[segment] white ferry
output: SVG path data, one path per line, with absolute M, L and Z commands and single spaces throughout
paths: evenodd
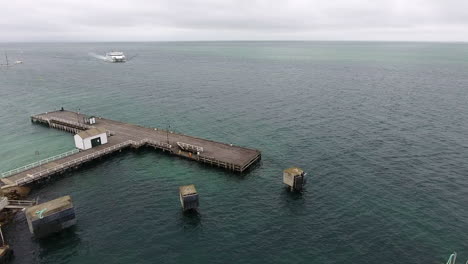
M 126 60 L 126 58 L 123 52 L 110 52 L 106 53 L 106 60 L 110 62 L 125 62 Z

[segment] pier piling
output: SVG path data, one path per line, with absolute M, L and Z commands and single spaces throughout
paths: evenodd
M 194 185 L 186 185 L 184 186 L 180 186 L 179 189 L 179 194 L 181 205 L 184 211 L 189 210 L 197 209 L 199 205 L 199 197 Z
M 75 210 L 70 196 L 65 196 L 34 206 L 27 208 L 25 213 L 30 232 L 37 238 L 41 238 L 60 231 L 72 226 L 76 223 Z
M 302 191 L 304 186 L 306 183 L 306 177 L 305 179 L 306 174 L 302 169 L 295 167 L 291 168 L 290 168 L 283 171 L 283 183 L 289 186 L 290 191 Z

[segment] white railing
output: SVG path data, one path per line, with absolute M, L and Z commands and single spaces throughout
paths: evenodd
M 58 165 L 54 167 L 39 171 L 33 174 L 29 174 L 25 177 L 22 178 L 15 181 L 16 185 L 19 185 L 31 182 L 37 179 L 50 174 L 57 171 L 71 167 L 80 163 L 84 162 L 111 152 L 117 149 L 120 149 L 125 147 L 136 143 L 135 141 L 130 140 L 123 142 L 101 150 L 72 160 L 66 162 Z
M 132 146 L 133 146 L 138 148 L 147 143 L 147 139 L 143 139 L 138 141 L 130 140 L 129 141 Z
M 198 160 L 207 163 L 209 163 L 216 166 L 234 170 L 241 171 L 242 171 L 242 168 L 240 166 L 233 163 L 230 163 L 219 160 L 213 157 L 208 156 L 198 155 Z
M 74 149 L 64 153 L 53 156 L 39 161 L 34 162 L 30 164 L 2 173 L 1 178 L 9 176 L 32 168 L 37 167 L 41 165 L 58 159 L 72 155 L 80 151 L 78 149 Z
M 45 118 L 39 115 L 36 115 L 31 117 L 34 119 L 39 120 L 47 122 L 51 122 L 55 121 L 60 122 L 67 124 L 73 125 L 86 128 L 87 129 L 93 128 L 94 127 L 87 124 L 69 120 L 61 118 L 53 117 Z
M 69 168 L 81 163 L 114 151 L 128 146 L 132 146 L 139 147 L 143 145 L 148 144 L 162 148 L 171 149 L 172 146 L 166 143 L 156 141 L 148 139 L 144 139 L 138 141 L 130 140 L 117 144 L 90 154 L 59 164 L 54 167 L 39 171 L 33 174 L 29 174 L 22 178 L 15 181 L 16 185 L 20 185 L 28 183 L 40 178 L 51 174 L 58 171 Z
M 8 200 L 8 206 L 21 206 L 25 207 L 32 206 L 36 204 L 36 201 L 32 200 Z
M 67 120 L 65 119 L 52 117 L 52 118 L 49 119 L 51 122 L 56 121 L 76 126 L 81 127 L 88 129 L 89 129 L 93 127 L 86 124 L 73 121 Z
M 173 147 L 170 144 L 166 143 L 153 140 L 147 139 L 145 139 L 145 142 L 148 144 L 153 146 L 162 148 L 166 149 L 170 149 Z
M 183 150 L 185 150 L 193 152 L 203 152 L 203 147 L 193 145 L 186 143 L 181 142 L 177 142 L 177 145 Z
M 140 147 L 147 144 L 152 146 L 157 147 L 164 149 L 170 150 L 172 147 L 172 145 L 166 143 L 145 138 L 146 139 L 144 139 L 137 141 L 129 140 L 131 141 L 133 146 L 138 147 Z

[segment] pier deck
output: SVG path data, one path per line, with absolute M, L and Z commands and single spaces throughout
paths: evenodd
M 84 124 L 81 120 L 84 120 L 85 116 L 81 114 L 69 111 L 54 111 L 32 116 L 31 121 L 36 122 L 43 123 L 51 127 L 63 130 L 68 132 L 75 133 L 94 127 L 107 130 L 111 135 L 108 139 L 108 143 L 86 150 L 81 151 L 36 167 L 15 173 L 1 179 L 1 184 L 6 185 L 24 185 L 60 172 L 77 167 L 83 163 L 90 161 L 107 154 L 129 147 L 138 148 L 142 146 L 150 146 L 170 153 L 174 155 L 209 164 L 230 170 L 240 172 L 244 171 L 261 158 L 261 152 L 255 149 L 236 146 L 181 134 L 168 132 L 165 130 L 144 127 L 132 124 L 101 118 L 96 118 L 96 123 L 91 125 Z M 199 154 L 184 150 L 176 143 L 180 142 L 200 147 L 204 150 Z

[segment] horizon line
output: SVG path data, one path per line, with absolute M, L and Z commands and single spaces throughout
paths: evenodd
M 84 41 L 76 40 L 46 40 L 24 41 L 1 41 L 0 39 L 0 44 L 6 44 L 13 43 L 18 44 L 37 43 L 41 43 L 45 44 L 50 43 L 157 43 L 180 42 L 193 42 L 191 43 L 200 42 L 363 42 L 386 43 L 440 43 L 463 44 L 468 43 L 468 41 L 464 41 L 462 40 L 458 41 L 430 40 L 344 40 L 346 39 L 340 40 L 278 40 L 272 39 L 270 40 L 138 40 L 134 41 L 120 40 L 108 40 L 104 41 L 100 40 L 89 40 Z

